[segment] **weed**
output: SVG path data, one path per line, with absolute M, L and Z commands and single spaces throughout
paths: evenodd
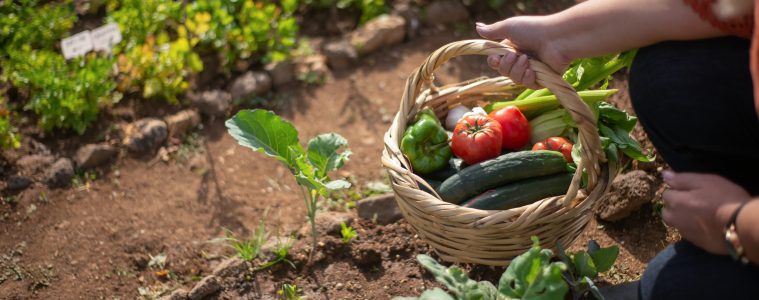
M 282 287 L 277 293 L 279 295 L 279 299 L 282 300 L 301 300 L 303 299 L 300 295 L 302 291 L 294 284 L 292 284 L 284 283 Z
M 357 233 L 352 227 L 348 226 L 343 222 L 342 224 L 341 222 L 341 234 L 343 243 L 347 244 L 351 242 L 352 239 L 357 236 Z
M 250 240 L 242 240 L 237 238 L 231 230 L 224 228 L 225 234 L 224 240 L 228 241 L 228 246 L 234 249 L 240 258 L 246 261 L 251 261 L 257 258 L 261 251 L 262 247 L 266 241 L 266 234 L 265 229 L 264 220 L 262 217 L 258 228 L 253 234 Z

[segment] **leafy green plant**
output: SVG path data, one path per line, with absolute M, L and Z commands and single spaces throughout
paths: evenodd
M 515 258 L 502 275 L 499 281 L 498 287 L 487 281 L 478 282 L 468 278 L 467 274 L 461 268 L 454 266 L 446 268 L 427 255 L 418 255 L 417 259 L 423 267 L 433 274 L 437 281 L 446 286 L 450 294 L 441 289 L 437 288 L 423 292 L 420 297 L 396 297 L 395 300 L 430 300 L 479 299 L 483 300 L 522 299 L 558 300 L 564 299 L 571 286 L 574 296 L 578 297 L 589 290 L 594 291 L 593 295 L 600 296 L 590 278 L 597 276 L 597 272 L 607 271 L 611 267 L 618 253 L 617 247 L 601 248 L 594 242 L 589 243 L 589 252 L 582 251 L 568 255 L 561 251 L 562 261 L 550 261 L 554 253 L 548 249 L 541 249 L 537 237 L 533 237 L 533 247 L 523 254 Z
M 343 243 L 347 244 L 350 243 L 353 238 L 357 236 L 357 233 L 352 227 L 348 226 L 343 222 L 342 224 L 341 222 L 341 235 Z
M 20 48 L 25 45 L 32 49 L 52 49 L 59 41 L 73 26 L 77 19 L 70 0 L 40 5 L 38 0 L 19 0 L 17 1 L 6 1 L 0 2 L 0 25 L 0 58 L 8 57 L 10 51 Z
M 594 240 L 589 240 L 587 252 L 583 250 L 573 253 L 566 253 L 562 247 L 558 244 L 558 257 L 568 266 L 568 270 L 562 274 L 572 291 L 573 299 L 579 299 L 588 292 L 597 299 L 604 299 L 592 279 L 598 276 L 599 273 L 609 271 L 613 265 L 619 253 L 619 248 L 614 246 L 603 248 Z
M 311 258 L 316 248 L 317 233 L 315 221 L 317 210 L 317 204 L 320 197 L 327 197 L 330 190 L 336 190 L 350 187 L 350 183 L 344 180 L 331 180 L 327 172 L 341 168 L 352 153 L 348 150 L 337 152 L 341 148 L 347 145 L 347 140 L 341 136 L 335 133 L 322 134 L 310 140 L 305 150 L 299 142 L 298 132 L 292 124 L 282 119 L 272 112 L 258 109 L 240 111 L 232 118 L 225 122 L 229 134 L 237 140 L 239 144 L 276 159 L 288 167 L 302 191 L 309 221 L 311 225 L 312 237 Z
M 200 0 L 188 5 L 186 25 L 190 32 L 198 38 L 201 45 L 210 47 L 221 54 L 223 66 L 228 67 L 238 60 L 244 60 L 258 55 L 263 62 L 278 61 L 290 58 L 290 51 L 295 47 L 298 28 L 296 20 L 292 15 L 295 8 L 293 1 L 282 1 L 280 5 L 264 1 L 245 0 L 241 1 Z
M 24 46 L 19 49 L 11 51 L 9 55 L 9 60 L 3 61 L 2 65 L 5 71 L 5 75 L 16 87 L 27 92 L 31 97 L 23 109 L 32 110 L 40 116 L 38 121 L 41 128 L 49 131 L 56 128 L 73 129 L 81 135 L 96 118 L 101 105 L 105 105 L 112 102 L 111 93 L 115 86 L 110 80 L 102 80 L 110 77 L 112 73 L 113 60 L 92 54 L 74 59 L 68 64 L 63 56 L 55 52 L 44 50 L 34 50 Z
M 303 299 L 300 295 L 302 291 L 294 284 L 292 284 L 284 283 L 281 289 L 277 291 L 280 300 L 299 300 Z
M 135 91 L 137 86 L 141 89 L 143 98 L 160 97 L 173 104 L 178 103 L 177 95 L 182 93 L 189 87 L 188 78 L 203 69 L 203 64 L 198 55 L 193 49 L 198 40 L 190 38 L 185 26 L 181 25 L 182 11 L 181 2 L 166 0 L 154 0 L 144 1 L 128 0 L 118 4 L 114 3 L 109 5 L 109 21 L 118 23 L 123 32 L 123 42 L 113 48 L 113 52 L 118 58 L 118 89 L 123 92 Z

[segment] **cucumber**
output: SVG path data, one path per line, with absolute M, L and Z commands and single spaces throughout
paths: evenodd
M 466 165 L 461 158 L 453 158 L 449 160 L 449 165 L 442 169 L 426 175 L 424 177 L 425 179 L 432 180 L 443 181 L 454 175 L 466 167 Z
M 437 180 L 431 179 L 426 179 L 427 183 L 436 191 L 438 190 L 440 185 L 442 182 Z M 431 194 L 435 194 L 433 192 L 428 189 L 425 185 L 419 184 L 420 189 L 427 192 Z
M 484 193 L 463 203 L 461 206 L 486 210 L 504 210 L 527 205 L 548 197 L 562 195 L 566 192 L 572 180 L 573 174 L 569 173 L 564 173 L 527 179 L 511 183 L 507 185 Z
M 443 181 L 438 191 L 443 200 L 454 204 L 458 204 L 470 198 L 480 194 L 488 190 L 503 186 L 509 183 L 524 179 L 554 174 L 567 171 L 568 166 L 561 152 L 541 150 L 542 151 L 522 151 L 509 153 L 467 167 L 456 174 Z

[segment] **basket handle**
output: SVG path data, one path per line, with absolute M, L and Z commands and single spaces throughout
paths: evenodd
M 560 103 L 570 114 L 579 129 L 578 139 L 582 145 L 581 152 L 581 160 L 564 201 L 567 205 L 576 195 L 581 180 L 583 167 L 585 167 L 588 177 L 588 190 L 593 189 L 598 181 L 598 177 L 601 171 L 599 160 L 605 161 L 605 155 L 602 149 L 595 119 L 587 104 L 583 102 L 573 87 L 558 74 L 545 64 L 535 59 L 529 59 L 529 68 L 536 73 L 536 83 L 550 90 L 557 98 Z M 409 76 L 401 102 L 399 112 L 394 123 L 398 125 L 391 129 L 392 137 L 399 142 L 402 137 L 408 120 L 413 119 L 419 107 L 415 103 L 424 85 L 430 86 L 431 93 L 437 92 L 432 84 L 434 77 L 433 72 L 450 59 L 461 55 L 504 55 L 510 52 L 516 52 L 513 48 L 503 44 L 487 40 L 464 40 L 447 44 L 429 55 L 425 62 Z

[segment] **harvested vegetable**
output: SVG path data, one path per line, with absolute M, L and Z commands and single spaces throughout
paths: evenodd
M 565 120 L 567 112 L 563 109 L 558 109 L 544 113 L 530 121 L 531 133 L 530 143 L 535 144 L 544 140 L 550 137 L 566 135 L 569 131 L 570 127 Z
M 431 109 L 426 108 L 417 114 L 415 123 L 408 127 L 405 132 L 401 144 L 401 150 L 408 158 L 411 163 L 414 172 L 418 174 L 427 174 L 436 171 L 445 167 L 452 155 L 451 148 L 448 143 L 448 135 Z
M 502 129 L 502 148 L 512 150 L 519 149 L 527 145 L 530 140 L 530 125 L 526 118 L 516 106 L 506 106 L 506 107 L 496 110 L 490 113 L 489 116 L 500 124 Z
M 471 111 L 470 109 L 463 105 L 459 105 L 450 109 L 446 117 L 445 124 L 445 128 L 449 130 L 453 130 L 460 119 L 467 113 Z
M 496 121 L 486 116 L 475 114 L 471 114 L 460 120 L 455 129 L 451 142 L 451 147 L 455 155 L 461 158 L 468 164 L 474 164 L 500 155 L 502 144 L 502 134 L 501 125 Z
M 497 188 L 516 181 L 529 178 L 549 175 L 568 171 L 568 166 L 564 158 L 560 153 L 552 151 L 520 151 L 505 154 L 493 159 L 469 166 L 444 181 L 438 191 L 444 201 L 457 204 L 491 189 Z
M 511 105 L 516 106 L 529 119 L 537 116 L 545 112 L 559 108 L 560 104 L 555 95 L 548 95 L 546 96 L 535 97 L 526 99 L 491 103 L 485 106 L 485 110 L 490 112 Z M 618 91 L 615 89 L 610 89 L 608 90 L 597 90 L 579 91 L 578 94 L 586 104 L 591 105 L 605 100 Z
M 562 137 L 552 137 L 537 143 L 533 145 L 532 149 L 533 151 L 546 150 L 555 151 L 559 152 L 563 155 L 567 162 L 573 162 L 572 155 L 573 144 L 564 138 Z
M 504 210 L 531 204 L 535 202 L 549 197 L 563 195 L 567 190 L 574 174 L 568 173 L 557 174 L 527 179 L 508 184 L 503 186 L 486 192 L 461 204 L 461 206 L 486 210 Z

